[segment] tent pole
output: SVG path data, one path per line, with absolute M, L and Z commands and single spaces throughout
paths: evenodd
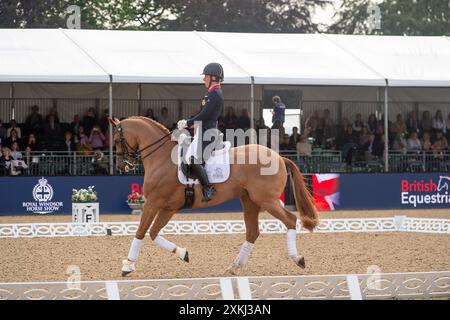
M 388 158 L 389 152 L 389 138 L 388 117 L 388 82 L 386 78 L 386 85 L 384 89 L 384 129 L 384 140 L 385 148 L 384 146 L 385 153 L 384 151 L 385 172 L 389 172 L 389 156 Z
M 256 143 L 254 134 L 256 133 L 254 132 L 255 126 L 255 112 L 254 93 L 254 78 L 255 77 L 251 76 L 250 96 L 250 123 L 251 133 L 250 140 L 250 144 L 252 144 Z
M 114 168 L 113 149 L 113 130 L 111 122 L 109 125 L 109 148 L 110 168 L 110 175 L 114 175 Z M 112 95 L 113 90 L 112 83 L 112 77 L 110 74 L 109 93 L 109 113 L 111 118 L 113 119 L 113 114 Z

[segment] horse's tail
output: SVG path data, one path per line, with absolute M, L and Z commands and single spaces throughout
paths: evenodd
M 319 221 L 319 215 L 315 207 L 313 198 L 304 181 L 304 178 L 300 170 L 295 163 L 291 160 L 283 157 L 284 163 L 285 161 L 286 168 L 290 170 L 292 174 L 291 185 L 293 189 L 297 210 L 299 211 L 301 223 L 307 229 L 311 231 L 318 225 Z

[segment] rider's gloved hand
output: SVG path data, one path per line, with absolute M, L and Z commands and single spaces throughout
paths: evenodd
M 181 130 L 187 127 L 187 120 L 182 119 L 184 120 L 179 120 L 177 124 L 177 128 L 180 130 Z

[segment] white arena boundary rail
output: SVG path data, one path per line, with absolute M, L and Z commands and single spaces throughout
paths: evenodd
M 450 271 L 440 272 L 373 274 L 294 276 L 209 278 L 183 279 L 100 281 L 91 281 L 75 283 L 59 282 L 35 283 L 0 283 L 0 300 L 67 300 L 107 300 L 168 299 L 173 300 L 184 299 L 207 300 L 231 300 L 240 299 L 244 300 L 295 299 L 314 299 L 318 300 L 329 299 L 353 300 L 374 299 L 413 299 L 450 298 Z
M 414 232 L 440 234 L 450 234 L 450 219 L 421 218 L 401 216 L 382 218 L 354 218 L 332 219 L 323 219 L 314 232 L 321 233 L 354 232 Z M 139 221 L 131 222 L 110 222 L 83 224 L 67 223 L 31 223 L 9 224 L 0 224 L 0 238 L 39 237 L 61 237 L 84 236 L 129 236 L 134 235 L 138 227 Z M 245 233 L 245 225 L 243 220 L 213 220 L 209 221 L 191 220 L 173 220 L 162 230 L 162 234 L 183 235 L 201 235 L 234 234 Z M 274 234 L 287 232 L 285 226 L 278 220 L 259 220 L 260 233 L 270 233 Z M 309 232 L 301 227 L 298 221 L 297 229 L 299 234 Z

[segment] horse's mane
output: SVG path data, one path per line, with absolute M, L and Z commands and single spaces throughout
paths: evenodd
M 169 134 L 169 130 L 164 126 L 160 123 L 152 119 L 142 116 L 133 116 L 126 118 L 131 120 L 133 120 L 131 119 L 142 120 L 150 125 L 155 126 L 165 134 Z

